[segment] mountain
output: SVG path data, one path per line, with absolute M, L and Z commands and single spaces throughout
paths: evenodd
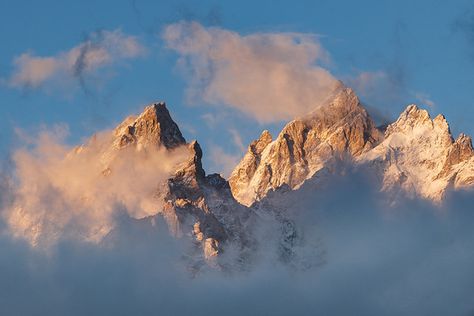
M 247 152 L 241 161 L 232 172 L 229 181 L 234 197 L 241 203 L 248 206 L 264 198 L 269 191 L 287 185 L 292 189 L 297 189 L 308 179 L 324 175 L 327 171 L 334 172 L 338 161 L 344 160 L 348 157 L 356 157 L 372 149 L 383 137 L 353 91 L 349 88 L 341 86 L 328 100 L 325 104 L 305 117 L 293 120 L 286 125 L 274 141 L 268 131 L 264 131 L 259 139 L 251 143 Z
M 307 253 L 313 255 L 312 260 L 307 259 L 304 248 L 304 236 L 298 230 L 295 224 L 284 212 L 261 205 L 254 208 L 243 205 L 234 198 L 228 181 L 217 174 L 207 175 L 202 167 L 202 149 L 197 141 L 186 142 L 170 115 L 164 103 L 157 103 L 146 107 L 143 113 L 137 117 L 130 117 L 123 121 L 114 131 L 112 145 L 104 150 L 103 160 L 111 164 L 132 149 L 132 156 L 144 150 L 156 149 L 165 150 L 170 156 L 179 155 L 185 150 L 184 159 L 180 159 L 167 179 L 157 183 L 153 196 L 158 205 L 152 215 L 137 217 L 132 221 L 141 227 L 145 225 L 152 226 L 162 218 L 166 221 L 170 231 L 175 237 L 191 240 L 194 245 L 188 255 L 190 259 L 190 268 L 195 274 L 204 266 L 210 265 L 222 269 L 245 269 L 258 257 L 259 249 L 269 253 L 273 252 L 276 259 L 294 265 L 318 264 L 319 249 Z M 112 229 L 106 239 L 109 243 L 117 233 L 116 229 Z M 106 168 L 105 176 L 114 173 L 114 168 Z M 347 141 L 347 147 L 358 148 Z M 368 115 L 362 110 L 362 115 Z
M 474 182 L 474 155 L 471 138 L 461 133 L 455 141 L 452 137 L 448 123 L 443 115 L 439 115 L 432 119 L 427 111 L 419 108 L 415 105 L 410 105 L 401 114 L 398 119 L 387 127 L 383 141 L 371 150 L 357 157 L 358 163 L 368 165 L 377 170 L 382 179 L 383 186 L 382 190 L 396 194 L 400 192 L 412 198 L 419 197 L 439 202 L 443 199 L 447 190 L 451 187 L 455 189 L 471 186 Z
M 161 203 L 163 209 L 156 209 L 155 214 L 142 219 L 142 221 L 155 221 L 157 216 L 164 217 L 172 234 L 177 237 L 185 235 L 192 238 L 198 248 L 202 249 L 201 256 L 206 260 L 211 260 L 221 252 L 225 243 L 237 245 L 240 251 L 245 252 L 252 244 L 248 231 L 244 227 L 253 220 L 254 214 L 252 210 L 241 205 L 233 198 L 227 181 L 218 174 L 207 175 L 202 167 L 202 151 L 198 141 L 186 142 L 177 125 L 172 119 L 164 103 L 156 103 L 146 107 L 144 111 L 140 116 L 126 118 L 114 131 L 114 140 L 111 147 L 107 149 L 104 156 L 109 160 L 113 157 L 120 155 L 122 150 L 130 147 L 140 150 L 151 148 L 163 149 L 171 154 L 180 149 L 186 149 L 185 159 L 176 165 L 170 177 L 162 183 L 156 182 L 157 188 L 154 195 Z
M 260 138 L 251 143 L 246 154 L 230 175 L 229 181 L 233 195 L 240 203 L 249 206 L 266 198 L 269 192 L 285 187 L 296 190 L 310 178 L 313 184 L 321 183 L 330 176 L 344 171 L 340 163 L 348 163 L 363 167 L 377 174 L 382 181 L 381 190 L 391 195 L 394 202 L 399 194 L 411 198 L 418 197 L 440 203 L 450 188 L 456 189 L 467 188 L 474 185 L 474 156 L 471 138 L 462 134 L 454 141 L 446 119 L 441 114 L 432 120 L 427 111 L 412 105 L 408 106 L 396 121 L 388 126 L 384 132 L 377 128 L 353 91 L 349 88 L 342 86 L 322 107 L 304 117 L 289 122 L 274 141 L 268 131 L 264 131 Z
M 208 265 L 221 269 L 246 269 L 263 253 L 291 265 L 307 266 L 318 262 L 321 252 L 317 238 L 312 241 L 300 230 L 296 220 L 293 201 L 304 202 L 305 197 L 311 196 L 335 176 L 344 177 L 347 166 L 376 173 L 381 182 L 380 190 L 395 203 L 399 197 L 423 198 L 440 204 L 448 191 L 472 187 L 474 183 L 474 153 L 471 138 L 462 134 L 454 141 L 446 120 L 441 114 L 432 120 L 426 110 L 410 104 L 398 119 L 383 130 L 377 127 L 354 92 L 341 84 L 322 105 L 309 114 L 289 122 L 275 138 L 266 130 L 248 147 L 248 151 L 227 180 L 216 174 L 207 175 L 202 166 L 203 153 L 198 141 L 187 142 L 163 102 L 151 104 L 140 115 L 128 117 L 114 129 L 94 136 L 87 142 L 48 164 L 41 159 L 37 164 L 32 157 L 26 156 L 24 167 L 40 165 L 43 170 L 39 179 L 47 178 L 49 182 L 36 182 L 30 176 L 23 186 L 8 215 L 8 223 L 16 235 L 21 235 L 35 246 L 64 234 L 75 234 L 88 241 L 99 243 L 114 243 L 124 225 L 118 225 L 114 219 L 116 209 L 125 210 L 125 222 L 154 231 L 158 221 L 164 221 L 174 237 L 189 241 L 191 245 L 186 255 L 193 273 Z
M 185 140 L 181 133 L 177 124 L 172 119 L 168 110 L 164 102 L 159 102 L 151 105 L 145 108 L 144 112 L 136 118 L 131 116 L 124 120 L 115 130 L 115 135 L 116 139 L 114 142 L 115 148 L 122 148 L 134 144 L 139 147 L 156 146 L 162 146 L 169 150 L 185 144 Z
M 105 151 L 107 159 L 118 156 L 123 149 L 132 148 L 138 151 L 149 148 L 160 148 L 173 155 L 185 148 L 185 157 L 174 168 L 169 177 L 157 185 L 154 198 L 160 201 L 161 206 L 151 215 L 137 219 L 143 223 L 153 223 L 164 217 L 172 234 L 179 238 L 190 238 L 195 246 L 192 254 L 194 267 L 197 271 L 203 262 L 222 268 L 230 262 L 221 260 L 222 254 L 233 252 L 233 264 L 238 262 L 241 268 L 251 263 L 262 241 L 255 229 L 263 222 L 270 223 L 273 231 L 265 233 L 275 239 L 277 246 L 277 257 L 285 262 L 295 264 L 300 260 L 305 265 L 309 262 L 295 251 L 305 243 L 304 237 L 293 220 L 291 208 L 285 201 L 291 201 L 291 192 L 296 192 L 304 185 L 304 192 L 316 190 L 334 175 L 344 175 L 344 164 L 367 168 L 379 176 L 382 184 L 381 191 L 391 195 L 395 200 L 401 194 L 412 198 L 419 197 L 439 202 L 449 188 L 470 187 L 474 182 L 474 152 L 470 138 L 463 134 L 453 141 L 448 124 L 442 114 L 431 120 L 427 111 L 410 104 L 398 119 L 383 130 L 377 127 L 352 89 L 341 85 L 326 101 L 323 105 L 307 115 L 289 122 L 274 140 L 268 131 L 263 131 L 259 138 L 250 144 L 248 151 L 232 173 L 228 181 L 217 174 L 206 175 L 202 167 L 202 150 L 197 140 L 187 143 L 169 113 L 164 103 L 151 104 L 139 117 L 129 117 L 115 129 L 113 145 Z M 306 194 L 294 195 L 298 199 Z

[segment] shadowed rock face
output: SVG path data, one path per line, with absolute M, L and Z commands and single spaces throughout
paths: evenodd
M 202 167 L 202 151 L 198 141 L 186 142 L 177 125 L 172 119 L 164 103 L 157 103 L 146 107 L 143 113 L 137 117 L 129 117 L 116 128 L 114 132 L 115 140 L 112 147 L 110 157 L 120 155 L 123 148 L 134 148 L 138 151 L 149 148 L 159 148 L 167 150 L 171 155 L 179 148 L 187 148 L 188 153 L 186 159 L 176 167 L 174 174 L 164 183 L 158 183 L 155 198 L 162 202 L 163 207 L 154 216 L 143 218 L 142 222 L 154 223 L 157 216 L 163 216 L 167 223 L 172 234 L 177 237 L 190 237 L 194 240 L 196 249 L 201 249 L 200 253 L 195 254 L 196 260 L 211 262 L 224 250 L 227 244 L 232 244 L 245 253 L 252 244 L 248 227 L 244 228 L 253 218 L 253 211 L 241 205 L 233 198 L 227 181 L 217 174 L 206 175 Z
M 173 177 L 168 180 L 163 189 L 165 204 L 163 210 L 163 215 L 167 221 L 172 232 L 176 236 L 191 235 L 195 240 L 196 244 L 202 246 L 204 259 L 211 260 L 223 251 L 228 243 L 238 247 L 243 254 L 251 248 L 253 243 L 250 234 L 250 223 L 253 219 L 254 214 L 252 210 L 241 205 L 234 199 L 230 191 L 227 181 L 217 174 L 206 176 L 201 164 L 202 151 L 198 143 L 194 140 L 188 146 L 190 152 L 189 159 L 180 166 Z
M 231 174 L 229 181 L 234 197 L 242 204 L 249 205 L 265 197 L 269 190 L 274 190 L 284 185 L 288 185 L 291 189 L 295 189 L 302 185 L 304 181 L 324 169 L 332 169 L 336 161 L 358 156 L 372 148 L 381 139 L 381 134 L 375 127 L 373 122 L 353 91 L 348 88 L 342 87 L 334 93 L 327 103 L 305 117 L 291 121 L 283 129 L 273 142 L 269 131 L 264 131 L 260 137 L 250 145 L 247 153 Z

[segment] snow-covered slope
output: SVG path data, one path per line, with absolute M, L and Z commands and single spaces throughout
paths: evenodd
M 474 182 L 473 163 L 473 152 L 471 138 L 462 134 L 454 141 L 451 135 L 448 123 L 443 115 L 438 115 L 432 120 L 427 111 L 419 108 L 415 105 L 410 105 L 402 112 L 397 121 L 389 125 L 385 133 L 385 139 L 373 149 L 361 155 L 357 159 L 359 163 L 375 168 L 383 178 L 383 185 L 382 190 L 394 193 L 400 192 L 411 197 L 417 196 L 438 202 L 442 200 L 447 189 L 452 186 L 456 188 L 468 186 Z

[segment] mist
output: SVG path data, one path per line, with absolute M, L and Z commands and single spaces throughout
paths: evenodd
M 452 192 L 442 205 L 434 205 L 427 201 L 415 199 L 399 199 L 399 203 L 392 207 L 386 193 L 379 192 L 377 180 L 365 171 L 349 169 L 344 176 L 336 177 L 325 185 L 309 181 L 298 191 L 284 191 L 271 195 L 266 206 L 274 204 L 280 209 L 291 206 L 287 215 L 296 226 L 301 238 L 300 257 L 316 250 L 317 264 L 303 268 L 276 261 L 270 250 L 275 241 L 266 233 L 274 229 L 270 222 L 260 221 L 259 258 L 249 271 L 226 272 L 211 268 L 194 275 L 187 270 L 186 254 L 191 246 L 185 238 L 179 239 L 171 238 L 164 222 L 151 226 L 138 221 L 131 221 L 126 213 L 118 217 L 115 232 L 119 238 L 113 243 L 104 242 L 97 244 L 71 239 L 62 239 L 47 253 L 32 248 L 28 243 L 5 234 L 0 238 L 1 313 L 9 315 L 104 315 L 156 314 L 163 315 L 289 315 L 472 315 L 474 308 L 472 296 L 474 290 L 473 251 L 474 241 L 472 205 L 474 195 L 470 192 Z
M 46 247 L 64 238 L 71 238 L 97 243 L 114 228 L 116 217 L 123 213 L 133 218 L 141 218 L 157 214 L 162 206 L 159 199 L 154 196 L 157 189 L 172 173 L 178 164 L 184 161 L 188 154 L 188 149 L 184 146 L 169 152 L 163 148 L 145 148 L 141 149 L 129 148 L 118 149 L 113 146 L 116 136 L 112 130 L 102 130 L 81 146 L 73 147 L 66 144 L 67 128 L 60 126 L 43 131 L 32 137 L 23 136 L 22 145 L 12 153 L 12 172 L 5 175 L 11 192 L 2 214 L 11 234 L 16 237 L 26 239 L 34 246 Z

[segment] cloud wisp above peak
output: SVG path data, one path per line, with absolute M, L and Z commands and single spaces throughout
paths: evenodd
M 308 112 L 317 107 L 338 84 L 338 80 L 320 65 L 328 62 L 329 58 L 328 54 L 320 44 L 315 35 L 299 33 L 256 33 L 244 35 L 218 27 L 206 27 L 196 22 L 178 22 L 167 26 L 162 35 L 166 46 L 179 54 L 178 67 L 182 70 L 189 81 L 188 96 L 190 102 L 204 102 L 209 104 L 230 106 L 239 110 L 261 123 L 268 123 L 291 119 Z
M 104 30 L 90 33 L 85 40 L 67 51 L 63 51 L 51 56 L 38 56 L 30 52 L 23 53 L 15 58 L 13 62 L 14 68 L 10 76 L 6 81 L 9 86 L 15 88 L 26 88 L 35 89 L 43 87 L 50 82 L 63 84 L 67 82 L 78 80 L 81 85 L 83 85 L 85 76 L 94 74 L 97 70 L 116 63 L 123 60 L 136 58 L 146 54 L 146 49 L 139 41 L 137 37 L 124 34 L 121 30 L 117 29 L 112 31 Z

